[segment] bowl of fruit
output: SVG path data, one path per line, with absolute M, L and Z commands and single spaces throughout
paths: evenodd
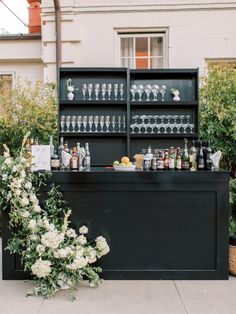
M 125 156 L 123 157 L 122 157 L 120 162 L 118 161 L 114 161 L 113 166 L 114 170 L 119 171 L 135 171 L 136 166 L 131 163 L 133 162 L 130 162 L 129 158 Z

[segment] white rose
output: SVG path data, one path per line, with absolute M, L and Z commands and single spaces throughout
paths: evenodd
M 21 214 L 22 217 L 24 218 L 28 218 L 30 214 L 28 211 L 23 211 Z
M 31 267 L 32 273 L 38 277 L 38 278 L 42 278 L 46 277 L 50 274 L 51 270 L 51 262 L 47 260 L 43 260 L 39 259 Z
M 47 247 L 54 249 L 58 248 L 59 244 L 64 240 L 64 235 L 55 230 L 54 230 L 46 232 L 44 235 L 41 236 L 41 243 Z
M 31 182 L 27 182 L 25 185 L 26 190 L 27 189 L 31 189 L 32 187 L 32 183 Z
M 87 240 L 85 236 L 84 235 L 80 235 L 78 238 L 78 242 L 82 245 L 86 244 L 87 242 Z
M 36 204 L 34 204 L 33 209 L 34 211 L 39 213 L 40 211 L 41 213 L 41 209 L 42 210 L 40 206 Z
M 76 238 L 77 235 L 76 234 L 75 230 L 71 228 L 67 230 L 66 235 L 70 238 Z
M 82 234 L 87 234 L 88 232 L 88 228 L 85 226 L 83 226 L 79 228 L 79 232 Z
M 28 227 L 29 229 L 34 230 L 35 229 L 37 224 L 36 220 L 32 219 L 29 221 Z
M 36 251 L 41 255 L 43 252 L 44 254 L 45 248 L 42 244 L 38 244 L 36 248 Z

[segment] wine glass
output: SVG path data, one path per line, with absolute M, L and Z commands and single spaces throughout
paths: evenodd
M 145 88 L 145 92 L 147 96 L 147 97 L 146 101 L 150 101 L 150 96 L 152 87 L 151 89 L 151 85 L 146 85 Z
M 144 88 L 144 86 L 142 85 L 138 85 L 137 91 L 139 95 L 139 100 L 137 101 L 142 101 L 142 96 Z
M 147 134 L 148 133 L 147 130 L 148 127 L 146 122 L 145 124 L 145 121 L 147 117 L 147 115 L 141 115 L 140 118 L 142 122 L 141 123 L 141 128 L 144 128 L 144 134 Z
M 166 88 L 167 89 L 165 85 L 163 85 L 159 88 L 161 89 L 159 90 L 162 96 L 162 101 L 164 101 L 164 97 L 166 92 Z
M 183 128 L 183 133 L 185 133 L 184 130 L 184 121 L 183 123 L 185 116 L 183 115 L 181 115 L 179 116 L 180 120 L 180 124 L 179 129 Z
M 106 83 L 102 84 L 102 100 L 105 101 L 106 100 L 105 97 L 107 89 L 107 85 L 105 84 Z
M 108 96 L 108 100 L 111 100 L 112 86 L 112 84 L 108 84 L 107 87 Z
M 64 132 L 65 122 L 65 117 L 63 114 L 61 117 L 60 124 L 61 128 L 61 132 Z
M 172 116 L 174 121 L 173 124 L 173 130 L 176 129 L 176 133 L 178 134 L 179 133 L 179 129 L 177 121 L 178 117 L 178 115 L 174 115 Z
M 131 134 L 135 134 L 135 129 L 137 126 L 137 119 L 140 117 L 137 115 L 133 116 L 132 118 L 134 121 L 134 123 L 130 125 L 131 130 Z
M 101 131 L 102 134 L 104 131 L 104 120 L 105 122 L 104 117 L 105 116 L 101 115 L 99 120 Z
M 92 99 L 92 98 L 93 84 L 89 83 L 91 84 L 88 84 L 88 87 L 89 99 L 87 100 L 91 101 Z
M 70 130 L 70 119 L 71 117 L 70 116 L 66 116 L 66 122 L 67 132 L 71 131 Z
M 99 99 L 98 98 L 100 90 L 100 84 L 95 84 L 95 89 L 94 87 L 95 95 L 96 98 L 95 99 L 97 102 Z
M 149 134 L 154 134 L 155 133 L 154 130 L 155 126 L 156 128 L 155 117 L 156 116 L 150 115 L 149 116 L 149 126 L 151 130 L 151 133 Z M 152 121 L 154 122 L 151 122 Z
M 78 115 L 76 121 L 77 123 L 78 131 L 76 131 L 80 133 L 81 131 L 82 117 L 80 114 L 79 117 Z
M 130 101 L 135 101 L 135 95 L 137 92 L 137 86 L 136 85 L 132 85 L 130 89 L 131 95 L 132 93 L 132 100 Z
M 117 120 L 118 118 L 118 131 L 120 134 L 121 130 L 121 116 L 118 116 Z
M 157 134 L 160 134 L 160 124 L 158 123 L 159 115 L 154 115 L 154 119 L 155 123 L 154 121 L 155 125 L 154 129 L 157 128 Z
M 125 132 L 126 130 L 126 117 L 124 114 L 122 117 L 122 132 Z
M 92 131 L 93 121 L 93 117 L 91 114 L 88 118 L 89 130 L 90 134 Z
M 114 133 L 116 130 L 116 116 L 112 116 L 112 132 Z
M 119 86 L 116 82 L 114 85 L 114 93 L 115 99 L 117 102 L 118 97 L 117 99 L 118 95 Z
M 85 102 L 86 98 L 87 86 L 87 85 L 88 84 L 83 84 L 82 87 L 83 99 Z
M 88 118 L 86 114 L 85 117 L 84 115 L 82 121 L 83 127 L 84 130 L 83 131 L 85 134 L 87 132 L 87 128 Z
M 110 120 L 110 116 L 108 115 L 106 116 L 105 117 L 105 121 L 106 129 L 106 133 L 109 133 Z
M 159 85 L 155 85 L 157 84 L 153 85 L 152 89 L 153 97 L 154 95 L 153 100 L 154 101 L 158 101 L 158 98 L 157 97 L 160 89 Z
M 119 92 L 121 97 L 120 100 L 123 100 L 124 88 L 124 84 L 122 83 L 120 84 L 119 85 Z
M 99 118 L 99 117 L 97 114 L 94 118 L 95 132 L 96 134 L 98 132 Z
M 76 115 L 72 116 L 71 121 L 72 128 L 72 132 L 75 132 L 76 122 L 76 116 L 74 116 Z

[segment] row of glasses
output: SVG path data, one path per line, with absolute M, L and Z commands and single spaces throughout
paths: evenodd
M 161 101 L 162 101 L 166 100 L 164 99 L 167 89 L 168 88 L 164 85 L 158 86 L 160 85 L 154 84 L 156 85 L 145 85 L 139 84 L 141 85 L 134 85 L 136 84 L 132 85 L 130 91 L 132 95 L 132 100 L 130 101 L 137 101 L 135 100 L 142 101 L 152 101 L 158 101 L 158 95 L 161 94 Z M 137 94 L 137 98 L 136 96 Z
M 96 84 L 89 83 L 89 84 L 84 83 L 82 86 L 82 90 L 83 98 L 84 102 L 86 100 L 92 101 L 93 100 L 97 101 L 102 100 L 104 101 L 109 100 L 109 102 L 114 94 L 114 99 L 115 101 L 120 100 L 124 100 L 123 95 L 124 97 L 124 84 L 122 83 L 118 83 L 110 84 L 112 83 L 106 84 L 107 83 L 100 84 L 96 83 Z
M 193 134 L 193 132 L 195 127 L 194 123 L 191 123 L 191 115 L 135 115 L 131 118 L 135 121 L 130 125 L 131 130 L 131 134 L 189 134 L 187 133 Z
M 60 121 L 61 132 L 85 133 L 107 133 L 111 132 L 116 133 L 116 132 L 120 133 L 126 131 L 126 115 L 121 116 L 109 115 L 81 115 L 75 116 L 77 115 L 69 116 L 62 115 Z

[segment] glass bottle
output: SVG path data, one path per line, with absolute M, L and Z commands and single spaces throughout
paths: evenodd
M 91 166 L 91 158 L 89 148 L 89 143 L 86 143 L 85 146 L 85 155 L 84 162 L 85 170 L 89 170 Z
M 199 170 L 203 170 L 205 168 L 204 155 L 203 150 L 202 143 L 200 140 L 199 145 L 199 150 L 197 163 L 197 167 Z
M 188 143 L 187 139 L 184 139 L 184 148 L 182 156 L 182 164 L 181 166 L 183 170 L 189 170 L 190 166 L 189 160 L 189 156 L 187 144 Z
M 174 170 L 175 168 L 175 162 L 176 156 L 174 147 L 170 147 L 169 152 L 169 168 L 170 170 Z
M 162 151 L 160 151 L 158 152 L 157 167 L 158 170 L 163 170 L 164 168 L 164 161 Z
M 70 160 L 70 169 L 73 170 L 78 170 L 79 168 L 79 157 L 77 155 L 76 147 L 73 147 L 72 154 L 72 156 Z
M 77 148 L 77 154 L 79 157 L 80 146 L 80 142 L 77 142 L 77 146 L 76 144 Z
M 212 154 L 212 150 L 210 146 L 209 141 L 206 142 L 205 157 L 205 169 L 208 170 L 212 170 L 212 162 L 211 158 Z
M 192 141 L 192 146 L 191 146 L 189 154 L 190 168 L 191 171 L 196 171 L 197 169 L 197 150 L 195 146 L 195 140 Z
M 51 135 L 50 133 L 50 139 L 49 143 L 50 147 L 50 155 L 52 156 L 54 152 L 53 137 L 52 133 Z
M 66 153 L 70 153 L 70 151 L 68 147 L 68 143 L 66 141 L 64 145 L 64 150 Z
M 164 169 L 167 170 L 169 169 L 169 153 L 168 149 L 165 149 L 164 160 Z
M 51 170 L 59 170 L 60 168 L 60 160 L 58 155 L 57 150 L 55 147 L 54 150 L 52 157 L 51 155 Z
M 181 170 L 182 166 L 181 152 L 179 147 L 177 147 L 176 158 L 175 168 L 178 170 Z
M 64 139 L 62 136 L 60 139 L 60 146 L 58 148 L 58 154 L 60 162 L 60 167 L 63 168 L 62 157 L 62 153 L 64 149 Z

